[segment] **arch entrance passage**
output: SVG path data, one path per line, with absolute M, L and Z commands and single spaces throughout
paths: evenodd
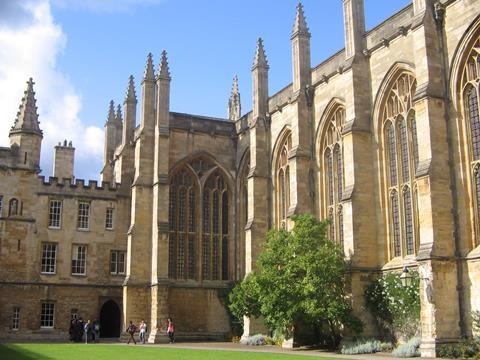
M 116 338 L 120 337 L 121 315 L 120 309 L 116 302 L 112 300 L 108 300 L 102 307 L 100 311 L 100 337 L 105 338 Z

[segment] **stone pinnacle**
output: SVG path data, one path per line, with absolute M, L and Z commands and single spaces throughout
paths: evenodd
M 158 72 L 158 76 L 157 78 L 169 80 L 171 79 L 169 70 L 167 57 L 167 53 L 164 49 L 161 54 L 161 59 Z
M 308 29 L 305 17 L 304 15 L 303 6 L 301 2 L 299 2 L 297 6 L 295 21 L 292 33 L 292 37 L 299 35 L 305 35 L 309 37 L 310 37 L 309 29 Z
M 135 90 L 134 79 L 133 75 L 130 75 L 129 78 L 128 88 L 127 89 L 125 98 L 125 102 L 135 102 L 136 104 L 137 100 Z
M 37 109 L 35 95 L 33 88 L 34 83 L 31 77 L 27 82 L 27 88 L 24 93 L 13 127 L 11 128 L 11 132 L 21 131 L 24 130 L 33 131 L 37 133 L 42 134 L 39 125 Z
M 155 76 L 153 62 L 153 57 L 151 53 L 150 52 L 147 56 L 147 60 L 146 67 L 144 72 L 144 76 L 143 80 L 146 81 L 155 81 Z
M 263 40 L 260 38 L 258 38 L 257 43 L 256 51 L 254 61 L 253 68 L 260 67 L 266 68 L 267 69 L 269 68 L 263 45 Z

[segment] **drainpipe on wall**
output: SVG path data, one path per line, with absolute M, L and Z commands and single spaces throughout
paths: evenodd
M 449 158 L 449 170 L 451 186 L 452 202 L 452 212 L 454 229 L 452 234 L 454 239 L 456 265 L 457 273 L 457 289 L 459 312 L 459 325 L 462 338 L 466 335 L 466 329 L 464 308 L 465 310 L 463 284 L 463 266 L 460 239 L 458 211 L 458 204 L 456 180 L 454 165 L 454 148 L 452 139 L 450 135 L 450 128 L 451 119 L 449 110 L 452 102 L 449 91 L 449 82 L 447 69 L 449 68 L 448 59 L 445 46 L 445 38 L 444 25 L 445 9 L 442 3 L 439 1 L 434 4 L 434 17 L 436 22 L 438 39 L 439 39 L 440 54 L 443 64 L 443 71 L 442 71 L 444 86 L 445 115 L 444 116 L 446 123 Z

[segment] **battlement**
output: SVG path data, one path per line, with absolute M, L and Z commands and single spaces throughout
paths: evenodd
M 39 176 L 43 186 L 64 188 L 67 189 L 77 189 L 95 191 L 95 192 L 102 191 L 116 192 L 120 188 L 120 183 L 112 184 L 110 182 L 102 181 L 100 187 L 97 180 L 89 180 L 86 183 L 84 179 L 76 179 L 73 181 L 69 178 L 64 178 L 60 180 L 58 177 L 48 177 L 47 181 L 45 176 Z

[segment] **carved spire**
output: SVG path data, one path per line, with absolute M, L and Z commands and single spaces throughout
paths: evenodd
M 26 130 L 42 135 L 42 132 L 39 126 L 38 116 L 35 95 L 33 88 L 34 83 L 32 78 L 30 78 L 27 83 L 27 88 L 24 92 L 15 121 L 10 131 L 10 134 L 21 131 Z
M 112 99 L 109 104 L 109 110 L 107 120 L 107 124 L 110 123 L 114 123 L 116 118 L 115 113 L 115 109 L 114 102 Z
M 171 80 L 168 64 L 167 55 L 167 53 L 164 49 L 161 54 L 161 60 L 159 66 L 158 74 L 157 79 L 160 79 Z
M 144 76 L 143 81 L 155 81 L 155 76 L 153 62 L 153 58 L 152 53 L 149 53 L 147 56 L 147 60 L 146 67 L 144 72 Z
M 269 68 L 263 45 L 263 40 L 260 38 L 258 38 L 257 43 L 256 51 L 254 61 L 253 68 L 260 67 L 267 69 L 269 69 Z
M 240 95 L 238 87 L 238 79 L 237 75 L 234 75 L 233 80 L 233 82 L 231 94 L 228 105 L 228 114 L 229 118 L 231 121 L 235 121 L 239 119 L 241 115 L 241 108 Z
M 303 6 L 301 2 L 299 2 L 297 6 L 296 16 L 294 25 L 292 33 L 292 37 L 299 35 L 304 35 L 310 37 L 309 29 L 308 29 L 305 17 L 304 15 Z
M 129 80 L 128 87 L 126 92 L 125 101 L 123 102 L 132 102 L 137 103 L 137 99 L 135 91 L 134 79 L 133 75 L 131 75 L 129 76 Z

